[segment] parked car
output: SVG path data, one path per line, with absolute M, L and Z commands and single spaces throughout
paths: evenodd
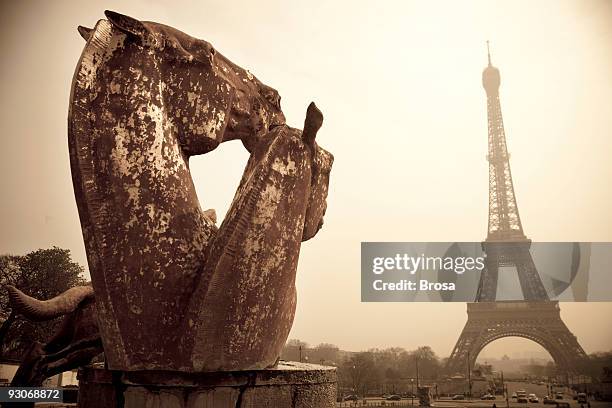
M 359 399 L 359 397 L 357 395 L 353 394 L 352 395 L 348 395 L 344 397 L 344 401 L 358 401 Z
M 497 398 L 491 394 L 486 394 L 481 397 L 481 400 L 494 400 Z
M 587 403 L 587 395 L 584 393 L 578 393 L 576 399 L 578 403 Z
M 547 395 L 543 397 L 543 404 L 556 404 L 556 401 L 552 398 L 549 396 Z
M 531 402 L 538 403 L 539 401 L 538 397 L 535 394 L 531 393 L 533 394 L 529 394 L 528 397 L 529 402 Z
M 397 401 L 401 400 L 401 397 L 398 395 L 391 395 L 387 397 L 386 400 L 393 401 Z
M 452 400 L 465 400 L 465 396 L 461 394 L 457 394 L 452 397 Z
M 563 393 L 558 392 L 558 393 L 555 394 L 555 399 L 559 400 L 560 399 L 562 400 L 564 398 Z
M 521 395 L 520 394 L 517 398 L 517 403 L 527 403 L 529 402 L 527 396 Z
M 556 407 L 559 408 L 570 408 L 570 404 L 567 402 L 558 402 L 557 400 L 556 405 Z
M 512 398 L 515 399 L 519 396 L 517 394 L 515 391 L 512 395 Z

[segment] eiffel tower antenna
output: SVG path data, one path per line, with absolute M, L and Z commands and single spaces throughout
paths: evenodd
M 487 46 L 488 65 L 488 66 L 492 66 L 491 62 L 490 47 L 488 39 L 486 42 Z

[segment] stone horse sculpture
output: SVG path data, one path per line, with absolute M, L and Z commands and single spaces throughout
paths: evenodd
M 107 11 L 107 20 L 99 20 L 94 29 L 78 28 L 87 42 L 75 71 L 71 93 L 68 136 L 73 183 L 95 296 L 95 312 L 108 368 L 112 370 L 179 370 L 188 372 L 262 369 L 275 365 L 292 325 L 296 302 L 295 278 L 301 242 L 312 238 L 322 226 L 333 156 L 318 146 L 314 138 L 324 119 L 314 103 L 308 107 L 303 131 L 286 126 L 278 93 L 216 51 L 208 42 L 196 39 L 173 28 Z M 201 210 L 189 169 L 189 157 L 213 151 L 222 142 L 239 139 L 251 155 L 229 211 L 218 228 L 212 213 Z M 91 294 L 84 290 L 72 293 L 69 304 L 78 305 Z M 43 311 L 46 306 L 31 298 L 22 304 L 35 304 Z

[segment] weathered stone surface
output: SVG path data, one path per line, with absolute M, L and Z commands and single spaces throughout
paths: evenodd
M 186 408 L 264 408 L 330 408 L 335 406 L 336 390 L 336 375 L 335 368 L 302 363 L 282 362 L 274 369 L 250 371 L 193 373 L 187 373 L 160 371 L 113 373 L 102 368 L 84 367 L 79 372 L 79 408 L 97 408 L 167 407 Z
M 69 142 L 73 182 L 95 295 L 98 320 L 108 366 L 115 370 L 164 370 L 205 371 L 261 369 L 274 365 L 291 327 L 295 309 L 295 276 L 301 242 L 314 236 L 322 225 L 333 157 L 315 143 L 315 136 L 322 123 L 322 115 L 313 104 L 309 107 L 303 132 L 286 126 L 278 93 L 216 51 L 211 45 L 165 25 L 141 21 L 109 11 L 106 20 L 100 20 L 93 29 L 78 29 L 87 42 L 73 78 L 69 119 Z M 232 205 L 219 228 L 211 211 L 202 212 L 188 167 L 189 156 L 208 153 L 224 141 L 239 139 L 251 155 Z
M 200 408 L 231 407 L 236 407 L 241 391 L 239 388 L 220 387 L 218 388 L 213 388 L 202 391 L 199 390 L 191 393 L 187 399 L 186 408 Z
M 317 387 L 296 385 L 294 391 L 294 401 L 293 403 L 295 407 L 306 408 L 330 407 L 335 406 L 336 398 L 336 389 L 331 389 L 328 387 Z
M 116 381 L 114 381 L 113 375 L 110 371 L 101 369 L 95 369 L 88 367 L 79 370 L 78 375 L 79 383 L 78 406 L 82 408 L 91 407 L 117 407 L 119 404 L 117 398 L 118 395 L 115 390 Z

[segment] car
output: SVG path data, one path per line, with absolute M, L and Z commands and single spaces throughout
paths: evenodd
M 517 398 L 517 403 L 527 403 L 529 402 L 527 397 L 523 395 L 519 395 Z
M 515 399 L 519 396 L 517 394 L 515 391 L 512 395 L 512 398 Z
M 353 394 L 352 395 L 348 395 L 344 397 L 344 401 L 358 401 L 359 399 L 359 397 L 357 395 Z
M 529 402 L 531 402 L 538 403 L 539 401 L 538 397 L 534 394 L 529 394 L 528 397 Z
M 386 400 L 393 401 L 397 401 L 401 400 L 401 397 L 398 395 L 391 395 L 387 397 Z
M 563 394 L 558 392 L 558 393 L 555 394 L 555 399 L 558 399 L 556 400 L 561 399 L 561 401 L 564 397 Z
M 461 394 L 457 394 L 452 397 L 452 400 L 465 400 L 465 396 Z
M 570 408 L 570 404 L 567 402 L 556 402 L 556 407 L 559 408 Z
M 496 398 L 496 397 L 490 394 L 486 394 L 482 396 L 481 395 L 481 400 L 495 400 Z
M 556 404 L 555 400 L 547 395 L 545 396 L 544 396 L 542 401 L 544 405 L 545 404 Z
M 587 403 L 587 395 L 584 393 L 578 393 L 576 397 L 577 402 L 580 403 Z

